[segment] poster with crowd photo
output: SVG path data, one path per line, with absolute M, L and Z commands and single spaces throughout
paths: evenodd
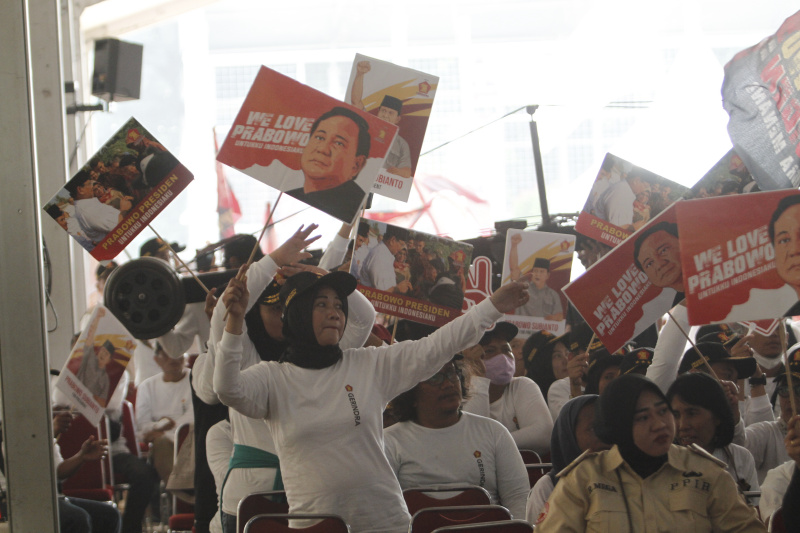
M 398 126 L 399 132 L 373 186 L 372 192 L 398 200 L 407 201 L 409 196 L 439 80 L 436 76 L 359 54 L 356 54 L 347 89 L 345 101 L 390 123 Z
M 358 279 L 358 288 L 372 303 L 378 312 L 434 326 L 442 326 L 461 315 L 473 249 L 472 245 L 411 230 L 398 226 L 361 218 L 359 224 L 359 230 L 368 225 L 367 237 L 357 240 L 354 250 L 350 273 Z
M 528 290 L 530 297 L 529 301 L 514 312 L 506 315 L 506 320 L 516 325 L 520 331 L 519 336 L 527 337 L 536 331 L 545 330 L 560 335 L 565 332 L 567 300 L 560 290 L 569 282 L 576 236 L 564 234 L 508 229 L 506 237 L 506 244 L 502 277 L 503 285 L 530 273 L 531 278 Z
M 104 415 L 105 409 L 133 354 L 137 343 L 132 336 L 107 308 L 97 305 L 90 317 L 88 325 L 81 333 L 56 383 L 56 387 L 68 397 L 72 405 L 94 425 L 98 424 Z
M 682 229 L 680 244 L 689 320 L 692 325 L 776 318 L 783 316 L 797 302 L 800 289 L 800 260 L 798 234 L 800 227 L 800 190 L 782 190 L 719 198 L 683 201 L 677 205 L 678 226 Z
M 576 231 L 590 238 L 612 247 L 617 245 L 657 216 L 665 209 L 686 193 L 687 187 L 645 170 L 609 153 L 605 158 L 575 227 Z
M 752 192 L 756 192 L 758 188 L 742 159 L 732 148 L 692 187 L 684 193 L 683 199 L 700 199 L 714 197 L 727 196 Z
M 193 175 L 135 119 L 131 117 L 103 146 L 44 206 L 45 211 L 98 261 L 113 259 L 192 181 Z
M 725 67 L 725 73 L 722 87 L 723 105 L 729 116 L 728 131 L 736 151 L 741 157 L 762 191 L 800 187 L 800 148 L 798 144 L 798 124 L 800 120 L 800 92 L 796 81 L 800 72 L 800 48 L 797 44 L 800 37 L 800 11 L 784 21 L 776 33 L 764 39 L 756 45 L 736 54 Z
M 636 337 L 684 298 L 684 287 L 676 211 L 676 207 L 685 202 L 681 201 L 672 205 L 590 267 L 584 274 L 563 288 L 563 292 L 609 351 L 613 353 L 631 339 Z
M 347 223 L 353 222 L 375 181 L 396 136 L 397 127 L 371 114 L 337 100 L 262 65 L 217 156 L 217 160 L 332 216 Z

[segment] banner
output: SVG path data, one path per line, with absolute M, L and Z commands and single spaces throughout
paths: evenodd
M 106 307 L 96 306 L 91 316 L 87 327 L 80 335 L 56 383 L 56 387 L 68 396 L 73 406 L 95 426 L 101 421 L 108 402 L 123 374 L 136 346 L 136 341 Z
M 79 171 L 44 207 L 45 211 L 98 261 L 113 259 L 192 181 L 193 175 L 135 119 L 131 118 L 121 129 L 117 131 Z
M 529 301 L 511 314 L 507 314 L 505 320 L 517 326 L 522 337 L 527 337 L 537 331 L 545 330 L 559 336 L 565 332 L 566 320 L 567 299 L 561 292 L 562 287 L 569 283 L 575 242 L 574 235 L 508 229 L 506 237 L 506 244 L 502 277 L 502 285 L 515 280 L 530 272 L 532 276 L 528 290 L 530 297 Z
M 681 251 L 679 243 L 676 207 L 686 202 L 681 201 L 665 209 L 661 214 L 620 244 L 589 268 L 583 275 L 564 287 L 563 292 L 596 334 L 598 338 L 611 353 L 615 352 L 631 339 L 637 336 L 683 299 L 684 277 L 681 268 Z
M 399 132 L 372 188 L 372 192 L 402 201 L 408 200 L 439 79 L 435 76 L 356 53 L 347 89 L 345 101 L 386 121 L 399 127 Z
M 689 320 L 694 325 L 774 318 L 783 316 L 798 300 L 797 292 L 800 286 L 800 190 L 784 190 L 680 202 L 677 207 L 678 224 L 682 231 L 680 244 Z
M 800 187 L 800 147 L 798 143 L 800 116 L 800 102 L 797 79 L 800 74 L 800 11 L 786 19 L 775 34 L 766 38 L 756 45 L 738 53 L 725 67 L 725 74 L 722 89 L 723 105 L 729 116 L 728 131 L 736 151 L 742 158 L 762 191 Z
M 341 102 L 270 69 L 262 66 L 217 156 L 218 160 L 303 202 L 347 223 L 354 221 L 389 152 L 398 127 L 366 112 Z
M 686 187 L 645 170 L 609 153 L 605 158 L 575 227 L 576 231 L 590 238 L 613 247 L 617 245 L 646 224 L 688 191 Z
M 758 189 L 742 159 L 732 148 L 690 189 L 684 194 L 683 199 L 699 199 L 754 192 Z
M 472 253 L 472 245 L 363 218 L 359 221 L 358 236 L 354 248 L 350 271 L 358 280 L 358 289 L 371 301 L 378 312 L 430 325 L 441 326 L 461 315 Z

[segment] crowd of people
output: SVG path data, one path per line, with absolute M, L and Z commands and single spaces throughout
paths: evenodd
M 748 334 L 736 325 L 705 326 L 695 333 L 697 348 L 687 348 L 688 320 L 685 307 L 677 305 L 652 346 L 631 343 L 619 352 L 609 353 L 586 325 L 570 318 L 568 332 L 558 337 L 544 330 L 522 340 L 516 326 L 501 319 L 529 302 L 532 273 L 525 273 L 441 329 L 402 321 L 394 339 L 375 329 L 376 311 L 355 285 L 369 283 L 369 258 L 383 246 L 390 251 L 401 241 L 390 261 L 395 266 L 413 249 L 423 264 L 439 261 L 414 234 L 394 234 L 391 226 L 366 256 L 358 255 L 366 241 L 360 226 L 348 256 L 350 226 L 342 226 L 316 266 L 308 263 L 316 226 L 302 227 L 277 249 L 247 265 L 248 250 L 226 250 L 225 267 L 239 267 L 239 275 L 187 311 L 174 330 L 159 338 L 140 342 L 135 351 L 137 440 L 150 444 L 150 459 L 126 455 L 119 443 L 88 442 L 80 457 L 59 468 L 59 476 L 72 474 L 70 465 L 99 458 L 109 445 L 114 466 L 132 479 L 124 515 L 111 526 L 94 525 L 85 531 L 140 531 L 148 502 L 152 506 L 170 472 L 175 426 L 193 421 L 195 442 L 195 530 L 236 532 L 238 503 L 250 493 L 283 490 L 291 513 L 340 514 L 354 531 L 406 531 L 411 519 L 401 492 L 408 488 L 477 485 L 487 490 L 492 500 L 543 531 L 766 531 L 762 521 L 781 508 L 788 521 L 800 482 L 800 427 L 790 399 L 800 393 L 800 350 L 791 321 L 780 323 L 789 340 L 788 370 L 796 381 L 790 391 L 779 335 Z M 552 463 L 552 470 L 531 488 L 522 455 L 528 449 Z M 104 391 L 107 413 L 118 422 L 119 399 L 128 385 L 127 374 L 114 391 Z M 142 254 L 169 260 L 167 244 L 160 241 L 142 247 Z M 200 353 L 189 373 L 185 358 L 193 343 Z M 97 271 L 99 284 L 109 275 L 105 268 Z M 393 288 L 404 283 L 397 271 Z

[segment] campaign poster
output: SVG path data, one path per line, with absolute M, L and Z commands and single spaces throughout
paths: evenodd
M 396 136 L 397 127 L 371 114 L 339 101 L 262 65 L 217 156 L 217 160 L 332 216 L 347 223 L 353 222 L 373 185 Z
M 725 67 L 725 73 L 722 88 L 723 106 L 729 115 L 728 132 L 735 150 L 741 157 L 762 191 L 800 187 L 800 147 L 798 143 L 798 124 L 800 120 L 800 93 L 797 82 L 800 71 L 800 11 L 784 21 L 776 33 L 764 39 L 756 45 L 736 54 Z
M 682 267 L 684 274 L 689 321 L 694 325 L 776 318 L 783 316 L 797 302 L 800 289 L 800 203 L 800 190 L 782 190 L 726 197 L 684 201 L 677 204 L 677 218 L 682 237 L 680 242 Z
M 746 321 L 742 321 L 739 323 L 748 328 L 748 332 L 754 332 L 764 336 L 770 336 L 777 328 L 782 321 L 782 319 L 761 319 L 763 320 Z
M 404 202 L 408 200 L 439 80 L 436 76 L 359 54 L 356 54 L 347 88 L 345 101 L 356 107 L 399 127 L 398 134 L 373 186 L 372 192 Z
M 133 238 L 141 232 L 193 179 L 191 172 L 183 165 L 136 120 L 131 117 L 89 160 L 44 206 L 44 210 L 98 261 L 110 260 L 117 256 Z
M 131 335 L 109 310 L 102 306 L 96 306 L 91 316 L 87 327 L 81 333 L 56 383 L 56 387 L 68 397 L 72 405 L 96 427 L 103 416 L 108 402 L 124 372 L 136 346 L 136 342 Z
M 758 188 L 742 159 L 732 148 L 692 187 L 684 193 L 683 199 L 700 199 L 714 197 L 727 196 L 752 192 L 757 192 Z
M 521 337 L 527 337 L 537 331 L 546 330 L 558 336 L 565 332 L 567 300 L 560 290 L 569 282 L 576 237 L 566 234 L 508 229 L 506 237 L 506 244 L 502 277 L 502 284 L 506 284 L 529 273 L 531 277 L 528 290 L 530 297 L 527 303 L 506 316 L 505 320 L 514 324 L 519 328 Z
M 611 353 L 615 352 L 631 339 L 636 337 L 684 298 L 684 287 L 676 210 L 683 200 L 669 207 L 626 240 L 617 246 L 593 265 L 582 275 L 563 288 L 563 292 L 596 334 L 598 338 Z
M 617 245 L 655 218 L 665 209 L 686 193 L 687 187 L 666 179 L 609 153 L 605 158 L 575 227 L 576 231 L 590 238 L 613 247 Z
M 402 227 L 362 218 L 359 222 L 359 230 L 367 226 L 366 236 L 356 240 L 350 271 L 358 280 L 358 288 L 372 303 L 378 312 L 434 326 L 442 326 L 461 315 L 462 311 L 473 247 L 469 244 L 407 229 Z M 366 232 L 358 231 L 363 236 Z

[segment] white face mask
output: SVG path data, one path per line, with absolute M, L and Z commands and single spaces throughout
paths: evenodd
M 515 371 L 515 362 L 513 358 L 508 356 L 503 353 L 501 353 L 483 362 L 486 368 L 486 376 L 492 384 L 499 385 L 505 385 L 511 382 Z
M 773 358 L 768 358 L 754 352 L 753 355 L 759 365 L 763 368 L 769 370 L 774 368 L 781 364 L 781 358 L 780 356 Z

